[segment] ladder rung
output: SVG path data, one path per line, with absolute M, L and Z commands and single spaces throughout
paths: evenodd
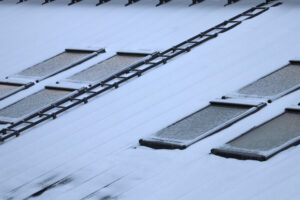
M 66 109 L 65 108 L 67 107 L 61 106 L 56 106 L 56 108 Z
M 174 48 L 175 51 L 186 51 L 188 49 L 184 48 Z
M 142 72 L 142 70 L 136 69 L 131 69 L 131 71 L 140 72 Z
M 27 121 L 23 121 L 23 123 L 29 124 L 33 124 L 34 122 Z
M 115 78 L 122 79 L 126 79 L 127 77 L 118 76 Z
M 39 116 L 53 116 L 51 114 L 41 113 L 39 113 Z
M 200 42 L 194 41 L 188 41 L 188 43 L 198 44 Z
M 229 23 L 240 23 L 240 21 L 231 20 L 229 20 L 225 22 Z
M 218 34 L 205 34 L 202 36 L 209 37 L 214 37 Z
M 69 100 L 74 101 L 82 101 L 82 99 L 72 98 Z
M 86 93 L 95 94 L 98 92 L 90 91 L 86 91 Z
M 258 9 L 265 10 L 269 8 L 265 7 L 255 7 L 255 9 Z
M 247 16 L 251 17 L 255 15 L 253 14 L 249 14 L 245 13 L 244 15 L 243 13 L 243 16 Z
M 228 28 L 222 27 L 216 27 L 213 29 L 224 30 Z
M 113 85 L 105 83 L 101 83 L 101 86 L 104 86 L 113 87 Z

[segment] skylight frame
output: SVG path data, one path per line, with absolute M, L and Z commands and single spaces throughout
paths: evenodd
M 216 105 L 231 106 L 244 106 L 249 107 L 249 109 L 243 113 L 239 115 L 212 129 L 211 129 L 197 137 L 193 139 L 185 141 L 173 139 L 163 138 L 155 136 L 159 131 L 158 131 L 151 136 L 147 138 L 138 140 L 140 144 L 141 145 L 149 147 L 156 149 L 184 149 L 199 141 L 216 133 L 221 131 L 237 122 L 250 115 L 256 112 L 262 108 L 267 104 L 263 102 L 253 101 L 244 102 L 236 100 L 231 100 L 225 99 L 227 100 L 219 100 L 211 101 L 210 104 L 186 117 L 185 117 L 170 125 L 167 128 L 174 125 L 179 122 L 209 107 L 210 106 Z
M 234 92 L 229 94 L 223 97 L 230 98 L 250 98 L 259 99 L 263 99 L 270 102 L 274 101 L 295 91 L 299 89 L 300 89 L 300 84 L 298 84 L 282 92 L 275 95 L 269 96 L 261 96 L 257 95 L 245 94 L 239 93 L 239 90 L 248 86 L 255 83 L 256 82 L 269 76 L 277 72 L 290 65 L 299 65 L 299 69 L 300 67 L 300 61 L 296 60 L 290 60 L 289 63 L 283 66 L 278 69 L 271 72 L 248 84 Z
M 289 107 L 285 109 L 285 111 L 278 115 L 262 123 L 258 126 L 256 126 L 243 133 L 237 137 L 236 137 L 220 147 L 211 149 L 211 153 L 222 157 L 229 158 L 233 158 L 241 160 L 249 160 L 266 161 L 277 154 L 289 148 L 300 144 L 300 136 L 294 138 L 288 141 L 283 144 L 276 147 L 270 150 L 262 151 L 264 150 L 250 150 L 248 149 L 235 147 L 230 145 L 230 143 L 242 137 L 252 131 L 270 122 L 275 119 L 280 117 L 285 114 L 291 112 L 296 112 L 300 114 L 300 108 L 299 106 L 295 106 L 293 107 Z

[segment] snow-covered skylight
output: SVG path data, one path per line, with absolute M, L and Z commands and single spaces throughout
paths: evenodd
M 1 98 L 1 97 L 7 95 L 7 94 L 12 92 L 18 89 L 21 85 L 9 84 L 4 83 L 0 83 L 0 100 Z
M 67 79 L 74 81 L 93 82 L 102 80 L 118 72 L 132 64 L 142 59 L 148 55 L 146 54 L 139 54 L 123 53 L 119 53 L 91 67 L 72 76 Z
M 19 72 L 17 75 L 21 76 L 30 77 L 41 77 L 41 78 L 45 77 L 50 76 L 69 67 L 71 65 L 79 61 L 89 55 L 93 53 L 94 52 L 84 51 L 66 51 L 53 57 L 38 64 L 28 68 L 23 71 Z
M 245 87 L 239 90 L 238 93 L 245 95 L 252 95 L 264 97 L 280 95 L 280 94 L 285 92 L 299 85 L 300 83 L 300 65 L 296 64 L 290 64 L 264 77 Z
M 247 111 L 251 107 L 224 105 L 213 105 L 209 106 L 202 110 L 197 112 L 194 114 L 166 128 L 158 132 L 156 135 L 161 138 L 181 140 L 191 140 L 222 124 L 231 119 Z
M 261 126 L 250 131 L 246 134 L 234 140 L 229 143 L 231 146 L 245 149 L 254 150 L 267 151 L 275 148 L 279 146 L 296 137 L 300 136 L 300 112 L 287 112 L 283 114 L 262 125 Z
M 285 149 L 291 145 L 297 144 L 299 142 L 300 132 L 300 110 L 288 110 L 282 114 L 259 126 L 254 128 L 229 142 L 225 146 L 218 149 L 213 149 L 212 152 L 218 155 L 228 157 L 232 157 L 242 159 L 246 159 L 265 160 L 277 153 Z
M 39 110 L 46 106 L 47 106 L 64 97 L 65 97 L 73 91 L 68 90 L 56 89 L 50 89 L 46 88 L 38 92 L 26 97 L 23 99 L 4 108 L 0 110 L 0 121 L 2 117 L 3 118 L 20 118 Z
M 231 124 L 256 111 L 260 108 L 261 104 L 257 107 L 253 105 L 240 104 L 210 103 L 212 104 L 183 119 L 166 128 L 163 129 L 156 133 L 152 137 L 145 139 L 140 140 L 140 144 L 156 148 L 185 148 L 190 145 L 197 141 L 202 139 L 216 132 L 221 130 Z

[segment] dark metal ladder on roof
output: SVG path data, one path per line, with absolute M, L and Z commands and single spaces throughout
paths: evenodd
M 171 1 L 172 0 L 159 0 L 159 3 L 155 5 L 157 6 L 161 6 L 159 5 L 165 4 Z M 188 6 L 192 6 L 199 3 L 203 2 L 205 0 L 192 0 L 192 3 Z M 98 6 L 110 1 L 111 0 L 99 0 L 99 2 L 95 5 Z M 124 5 L 127 6 L 137 2 L 141 0 L 129 0 L 127 1 L 129 2 Z M 227 0 L 227 4 L 224 5 L 226 6 L 237 2 L 240 0 Z M 72 5 L 79 2 L 84 1 L 82 0 L 71 0 L 71 2 L 67 5 Z M 44 0 L 45 1 L 41 4 L 43 5 L 54 1 L 56 0 Z M 27 1 L 28 0 L 19 0 L 17 3 L 17 4 L 20 3 Z M 267 3 L 274 1 L 275 0 L 266 0 L 266 4 Z M 0 1 L 4 1 L 2 0 L 0 0 Z
M 114 88 L 118 88 L 119 85 L 135 77 L 138 77 L 147 71 L 160 65 L 166 63 L 173 58 L 187 52 L 196 47 L 218 36 L 218 35 L 228 31 L 242 23 L 244 21 L 262 14 L 270 8 L 281 4 L 280 2 L 274 4 L 270 2 L 266 2 L 251 8 L 242 13 L 219 24 L 168 49 L 162 52 L 158 52 L 154 53 L 146 59 L 127 68 L 96 84 L 80 89 L 72 96 L 59 101 L 17 122 L 13 123 L 7 123 L 6 127 L 0 130 L 0 141 L 4 141 L 14 136 L 19 136 L 20 133 L 45 121 L 52 118 L 55 119 L 60 114 L 82 103 L 87 103 L 89 99 L 106 92 Z

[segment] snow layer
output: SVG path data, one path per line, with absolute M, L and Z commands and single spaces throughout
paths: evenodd
M 226 159 L 209 154 L 210 150 L 223 144 L 254 126 L 283 112 L 284 108 L 299 101 L 300 90 L 278 100 L 251 116 L 220 132 L 197 143 L 185 150 L 155 150 L 138 146 L 138 139 L 148 136 L 205 106 L 211 100 L 238 89 L 283 66 L 290 60 L 300 59 L 299 16 L 300 3 L 296 0 L 286 0 L 282 6 L 271 9 L 262 15 L 249 21 L 161 67 L 154 70 L 114 91 L 95 99 L 88 104 L 72 110 L 53 121 L 47 122 L 0 146 L 0 199 L 24 199 L 37 196 L 37 199 L 100 199 L 145 200 L 246 199 L 300 199 L 299 146 L 285 151 L 264 163 L 253 161 L 243 161 L 232 159 Z M 65 6 L 67 0 L 56 1 L 42 8 L 39 0 L 32 0 L 23 4 L 16 5 L 14 1 L 4 1 L 0 3 L 0 61 L 1 65 L 0 78 L 22 70 L 60 52 L 67 47 L 105 47 L 109 53 L 97 57 L 79 66 L 46 80 L 31 88 L 0 102 L 0 108 L 39 90 L 45 85 L 70 76 L 102 60 L 117 51 L 126 50 L 163 50 L 251 7 L 262 1 L 254 0 L 245 0 L 231 6 L 223 7 L 224 1 L 217 0 L 204 2 L 194 7 L 186 7 L 189 2 L 177 0 L 160 7 L 154 7 L 155 1 L 142 1 L 132 6 L 124 7 L 125 1 L 113 1 L 100 7 L 94 7 L 95 1 L 87 0 L 70 7 Z

